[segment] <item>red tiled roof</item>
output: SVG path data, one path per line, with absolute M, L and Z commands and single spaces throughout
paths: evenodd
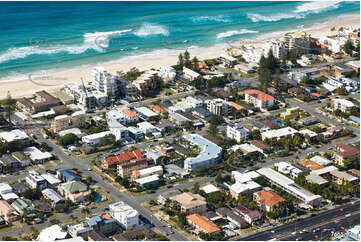
M 262 190 L 254 193 L 258 195 L 258 202 L 259 202 L 266 205 L 267 206 L 272 207 L 280 202 L 285 201 L 282 197 L 270 191 Z
M 164 109 L 157 105 L 152 104 L 151 103 L 148 107 L 153 110 L 159 113 L 168 113 L 168 111 Z
M 250 90 L 245 90 L 244 93 L 250 95 L 254 96 L 258 99 L 264 101 L 274 100 L 274 97 L 263 92 L 255 89 L 248 89 Z
M 186 219 L 191 221 L 197 226 L 208 233 L 213 233 L 221 230 L 218 226 L 211 221 L 204 217 L 198 214 L 193 214 L 186 217 Z
M 130 152 L 123 153 L 116 156 L 106 157 L 108 158 L 103 159 L 102 163 L 102 167 L 107 169 L 115 165 L 116 163 L 128 161 L 135 159 L 139 159 L 144 158 L 143 154 L 137 149 Z

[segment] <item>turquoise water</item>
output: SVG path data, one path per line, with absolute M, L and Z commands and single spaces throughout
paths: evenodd
M 93 63 L 104 62 L 148 53 L 155 56 L 186 47 L 199 47 L 210 46 L 242 38 L 246 39 L 264 36 L 278 31 L 293 30 L 301 26 L 308 27 L 342 15 L 359 14 L 360 8 L 360 2 L 66 2 L 0 2 L 0 78 L 13 80 L 16 76 L 41 70 L 58 69 Z

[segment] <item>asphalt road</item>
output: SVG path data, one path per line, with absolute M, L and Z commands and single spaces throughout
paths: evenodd
M 61 161 L 59 168 L 67 167 L 68 168 L 76 168 L 83 173 L 81 174 L 86 177 L 89 176 L 95 181 L 98 186 L 109 191 L 109 195 L 114 198 L 115 201 L 123 201 L 138 211 L 141 215 L 147 219 L 164 234 L 169 234 L 168 236 L 171 240 L 183 241 L 187 239 L 183 236 L 175 231 L 171 235 L 167 224 L 161 221 L 140 205 L 140 203 L 135 200 L 134 197 L 128 195 L 122 192 L 117 188 L 113 186 L 102 178 L 102 177 L 95 173 L 87 170 L 89 163 L 92 159 L 84 159 L 74 158 L 70 156 L 63 152 L 61 148 L 54 144 L 48 139 L 44 139 L 38 129 L 32 133 L 35 133 L 37 138 L 41 142 L 46 142 L 52 149 L 52 153 L 56 155 Z
M 350 203 L 340 207 L 323 212 L 315 216 L 310 217 L 302 219 L 278 227 L 261 232 L 255 234 L 250 236 L 240 238 L 240 240 L 255 241 L 262 241 L 276 239 L 274 240 L 286 239 L 292 236 L 292 233 L 296 231 L 300 231 L 304 229 L 310 230 L 314 229 L 324 225 L 325 221 L 333 222 L 343 217 L 348 216 L 347 214 L 350 214 L 356 212 L 360 213 L 360 202 L 358 201 L 353 204 Z M 345 223 L 338 222 L 337 224 L 340 226 L 351 226 L 350 222 L 343 222 Z M 296 237 L 301 237 L 301 235 L 297 235 Z

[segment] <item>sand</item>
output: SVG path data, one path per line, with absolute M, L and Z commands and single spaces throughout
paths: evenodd
M 91 69 L 100 64 L 88 64 L 90 65 L 77 67 L 49 74 L 45 72 L 40 75 L 32 76 L 26 79 L 17 81 L 7 82 L 0 80 L 0 99 L 6 97 L 8 92 L 15 98 L 26 96 L 30 96 L 36 92 L 36 91 L 57 89 L 61 88 L 63 84 L 72 82 L 81 83 L 82 78 L 86 84 L 91 78 Z M 119 71 L 126 71 L 133 67 L 136 67 L 141 70 L 147 70 L 153 68 L 158 68 L 162 66 L 166 66 L 173 65 L 177 63 L 179 51 L 171 51 L 174 53 L 164 56 L 152 57 L 148 56 L 141 59 L 135 59 L 129 58 L 102 64 L 103 67 L 111 73 L 115 74 Z M 333 35 L 337 33 L 331 31 L 332 26 L 336 28 L 349 26 L 356 27 L 360 27 L 360 20 L 359 16 L 349 16 L 342 18 L 338 18 L 323 24 L 316 25 L 311 29 L 305 29 L 306 32 L 310 33 L 312 37 L 318 38 L 323 36 Z M 203 48 L 189 49 L 191 56 L 197 56 L 198 59 L 206 59 L 218 57 L 221 53 L 226 53 L 230 45 L 225 44 L 208 48 Z M 265 37 L 265 39 L 252 41 L 252 45 L 257 46 L 261 46 L 262 42 L 266 41 L 269 38 Z M 270 38 L 274 38 L 277 36 L 272 36 Z

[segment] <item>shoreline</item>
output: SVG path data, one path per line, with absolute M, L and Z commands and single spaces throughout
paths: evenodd
M 36 72 L 33 76 L 25 77 L 20 80 L 0 80 L 0 89 L 5 91 L 0 93 L 0 99 L 5 98 L 8 92 L 15 98 L 26 96 L 30 96 L 37 91 L 44 90 L 50 91 L 54 89 L 59 89 L 66 83 L 72 82 L 81 83 L 81 77 L 86 84 L 91 79 L 91 68 L 101 65 L 112 74 L 116 74 L 117 70 L 127 72 L 130 68 L 135 67 L 141 70 L 145 70 L 153 68 L 158 68 L 165 65 L 173 65 L 177 63 L 179 53 L 186 49 L 165 49 L 170 50 L 166 54 L 164 49 L 157 50 L 136 56 L 123 57 L 119 59 L 102 63 L 95 63 L 83 65 L 72 68 L 60 70 L 56 69 L 49 72 L 42 71 Z M 333 33 L 329 30 L 333 27 L 337 29 L 342 26 L 360 26 L 360 16 L 346 14 L 337 17 L 330 21 L 326 20 L 322 22 L 318 23 L 311 27 L 302 29 L 308 33 L 313 37 L 319 38 L 321 36 L 330 35 Z M 208 47 L 200 47 L 188 48 L 192 59 L 195 55 L 199 60 L 214 58 L 225 52 L 229 45 L 227 43 L 218 44 Z M 259 37 L 249 39 L 245 42 L 243 38 L 230 42 L 235 45 L 243 44 L 247 45 L 260 46 L 267 40 L 275 38 L 293 30 L 286 31 L 286 30 L 266 34 Z

